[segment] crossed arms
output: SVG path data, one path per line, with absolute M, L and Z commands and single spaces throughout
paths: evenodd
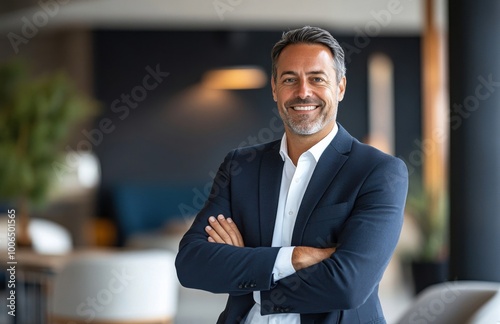
M 208 241 L 214 243 L 219 243 L 226 244 L 238 247 L 244 247 L 244 242 L 241 234 L 235 223 L 233 222 L 231 218 L 226 218 L 221 214 L 219 214 L 216 219 L 213 215 L 209 219 L 209 225 L 207 225 L 205 229 L 208 235 Z M 291 261 L 295 271 L 310 267 L 330 257 L 335 251 L 336 247 L 318 248 L 303 246 L 299 246 L 294 248 Z

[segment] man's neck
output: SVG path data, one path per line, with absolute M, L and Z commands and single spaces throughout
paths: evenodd
M 315 145 L 328 135 L 332 130 L 335 124 L 335 122 L 327 126 L 317 133 L 310 135 L 299 135 L 286 130 L 287 147 L 288 155 L 295 166 L 297 165 L 299 157 L 305 152 Z

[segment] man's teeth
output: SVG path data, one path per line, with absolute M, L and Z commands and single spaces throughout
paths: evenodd
M 295 107 L 291 107 L 295 110 L 302 111 L 306 111 L 313 110 L 318 106 L 293 106 Z

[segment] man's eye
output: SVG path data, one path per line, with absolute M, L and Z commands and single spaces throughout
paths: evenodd
M 314 77 L 313 80 L 315 82 L 322 82 L 325 80 L 320 77 Z
M 288 79 L 284 79 L 283 82 L 284 83 L 292 83 L 296 80 L 293 78 L 286 78 Z

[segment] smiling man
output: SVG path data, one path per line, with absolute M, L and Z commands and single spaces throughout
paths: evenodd
M 406 167 L 402 161 L 355 140 L 336 120 L 338 105 L 343 98 L 346 88 L 344 53 L 337 41 L 325 30 L 313 26 L 285 32 L 272 51 L 272 93 L 285 127 L 285 133 L 281 140 L 256 146 L 237 149 L 229 153 L 219 168 L 210 197 L 181 241 L 176 263 L 179 280 L 184 286 L 219 293 L 230 293 L 227 304 L 217 323 L 386 323 L 378 296 L 378 286 L 399 238 L 408 183 Z
M 273 70 L 273 78 L 272 82 L 273 98 L 277 102 L 280 115 L 285 125 L 288 151 L 295 165 L 299 156 L 328 135 L 336 126 L 336 119 L 338 104 L 343 98 L 346 86 L 345 69 L 344 65 L 336 72 L 332 51 L 327 47 L 321 44 L 299 43 L 289 45 L 283 48 L 278 44 L 273 52 L 273 57 L 277 57 Z M 337 50 L 341 50 L 340 46 Z

